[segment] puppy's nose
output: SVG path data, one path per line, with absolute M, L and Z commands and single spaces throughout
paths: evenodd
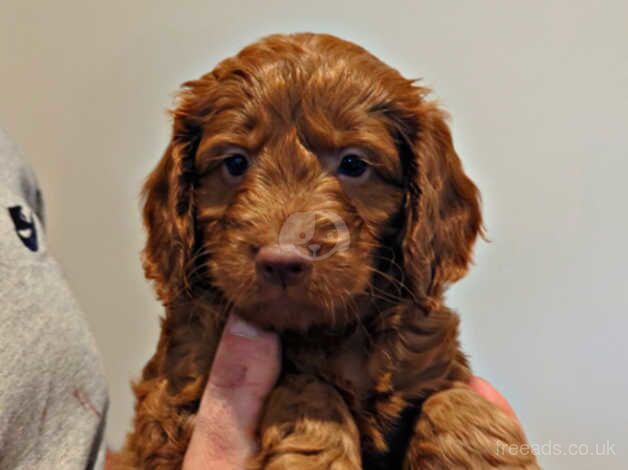
M 260 248 L 255 257 L 256 268 L 258 277 L 265 282 L 284 287 L 303 283 L 308 276 L 311 269 L 311 262 L 299 253 L 298 249 L 293 245 L 268 245 Z

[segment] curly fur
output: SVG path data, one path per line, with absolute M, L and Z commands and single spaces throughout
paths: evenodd
M 477 188 L 462 170 L 443 111 L 427 97 L 430 90 L 407 79 L 358 46 L 324 34 L 273 35 L 247 47 L 199 79 L 184 84 L 174 111 L 172 141 L 144 186 L 144 220 L 148 235 L 143 261 L 147 277 L 152 279 L 166 312 L 157 350 L 134 387 L 137 400 L 134 426 L 121 455 L 121 468 L 179 469 L 194 425 L 196 412 L 224 321 L 230 311 L 282 335 L 285 371 L 267 401 L 259 429 L 260 448 L 249 464 L 251 469 L 348 469 L 373 468 L 440 469 L 465 468 L 537 468 L 533 456 L 500 452 L 499 444 L 523 444 L 526 440 L 517 424 L 466 386 L 471 372 L 458 343 L 458 317 L 442 303 L 445 287 L 465 275 L 482 222 Z M 313 240 L 325 250 L 347 238 L 349 248 L 314 263 L 310 280 L 279 309 L 257 283 L 252 258 L 256 248 L 275 241 L 287 216 L 299 211 L 332 211 L 346 223 L 347 234 L 338 234 L 324 218 L 317 222 Z M 326 165 L 337 149 L 359 146 L 369 154 L 374 172 L 365 184 L 353 185 L 337 177 Z M 226 146 L 236 145 L 255 155 L 254 163 L 238 185 L 227 185 L 220 172 Z

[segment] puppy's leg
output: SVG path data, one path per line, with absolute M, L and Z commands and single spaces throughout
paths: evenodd
M 134 421 L 134 428 L 127 438 L 125 445 L 111 467 L 116 470 L 142 469 L 147 470 L 169 470 L 181 468 L 183 460 L 193 429 L 194 415 L 192 411 L 203 390 L 203 379 L 199 379 L 188 384 L 185 388 L 175 395 L 168 391 L 168 382 L 164 379 L 157 379 L 144 381 L 134 386 L 138 401 Z M 185 410 L 190 407 L 190 411 Z
M 325 469 L 340 470 L 357 470 L 361 468 L 360 446 L 358 430 L 346 404 L 340 395 L 333 387 L 306 375 L 292 375 L 286 377 L 270 395 L 260 425 L 260 449 L 258 455 L 253 458 L 249 465 L 249 469 L 282 470 L 321 470 Z
M 415 426 L 415 433 L 410 442 L 404 466 L 406 470 L 503 469 L 539 469 L 535 457 L 526 443 L 525 436 L 517 423 L 491 403 L 471 390 L 466 385 L 458 383 L 452 388 L 435 394 L 425 401 L 420 417 Z

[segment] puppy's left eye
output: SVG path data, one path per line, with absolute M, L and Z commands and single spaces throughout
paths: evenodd
M 338 173 L 346 177 L 353 178 L 358 178 L 366 176 L 369 165 L 357 151 L 345 151 L 341 157 L 341 161 L 338 168 Z
M 235 177 L 242 176 L 248 168 L 248 161 L 245 155 L 237 154 L 230 157 L 225 160 L 225 165 L 230 175 Z
M 246 154 L 242 151 L 238 150 L 229 153 L 227 158 L 225 158 L 222 166 L 224 178 L 231 183 L 237 183 L 242 177 L 249 167 L 249 160 Z

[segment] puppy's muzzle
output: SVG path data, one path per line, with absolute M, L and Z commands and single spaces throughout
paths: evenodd
M 261 283 L 285 288 L 288 286 L 294 286 L 307 283 L 312 267 L 312 262 L 301 254 L 296 246 L 289 244 L 277 244 L 273 245 L 267 245 L 260 248 L 255 257 L 256 272 L 258 279 Z

